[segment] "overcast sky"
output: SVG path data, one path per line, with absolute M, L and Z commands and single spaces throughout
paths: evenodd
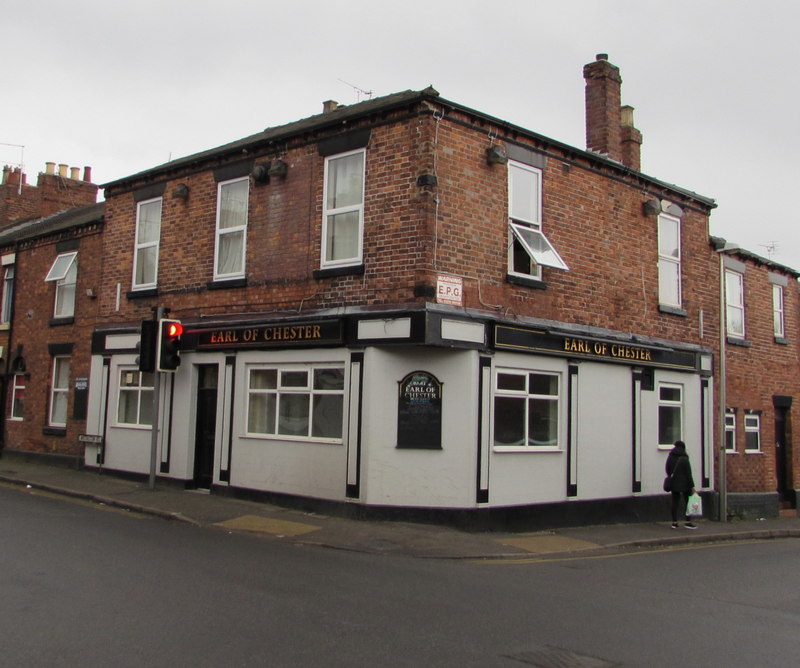
M 350 105 L 364 98 L 433 85 L 443 97 L 571 145 L 585 149 L 583 65 L 605 52 L 622 73 L 622 103 L 635 107 L 635 125 L 643 133 L 642 172 L 716 200 L 710 231 L 774 261 L 800 270 L 800 215 L 790 203 L 797 189 L 799 87 L 793 68 L 800 5 L 792 0 L 669 0 L 482 0 L 346 0 L 227 0 L 223 3 L 203 3 L 196 0 L 39 0 L 4 4 L 0 28 L 3 61 L 0 118 L 0 163 L 24 163 L 31 184 L 48 161 L 93 167 L 93 180 L 99 184 L 320 112 L 325 99 Z

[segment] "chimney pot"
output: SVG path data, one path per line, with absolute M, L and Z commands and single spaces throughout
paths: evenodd
M 89 183 L 91 183 L 91 173 L 92 169 L 91 166 L 85 166 L 84 168 L 84 172 L 83 181 Z
M 332 100 L 328 100 L 323 102 L 323 113 L 330 113 L 336 110 L 339 106 L 338 102 Z
M 609 57 L 608 54 L 604 53 L 600 53 L 596 55 L 596 61 L 607 61 Z
M 63 163 L 58 165 L 59 171 L 59 176 L 66 178 L 68 174 L 68 165 Z
M 80 175 L 80 168 L 78 167 L 71 167 L 70 170 L 70 178 L 74 180 L 78 180 Z
M 52 175 L 55 174 L 55 170 L 56 164 L 55 162 L 46 162 L 46 174 Z

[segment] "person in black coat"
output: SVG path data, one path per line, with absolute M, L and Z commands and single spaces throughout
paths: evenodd
M 680 507 L 685 520 L 685 527 L 689 529 L 696 529 L 697 527 L 686 514 L 686 509 L 689 496 L 695 493 L 695 484 L 693 479 L 690 461 L 686 451 L 685 443 L 679 440 L 675 442 L 673 449 L 669 453 L 666 463 L 666 472 L 670 480 L 672 528 L 678 529 L 678 511 Z

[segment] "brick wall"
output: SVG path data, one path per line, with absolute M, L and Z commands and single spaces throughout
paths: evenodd
M 74 382 L 78 378 L 89 378 L 91 336 L 94 329 L 96 317 L 96 301 L 86 294 L 88 289 L 97 290 L 102 276 L 102 227 L 93 224 L 75 232 L 69 232 L 22 244 L 16 252 L 15 310 L 7 354 L 12 365 L 21 352 L 25 365 L 26 389 L 24 405 L 24 421 L 6 420 L 6 448 L 62 455 L 82 455 L 83 448 L 78 439 L 79 434 L 85 433 L 85 420 L 73 419 L 76 395 Z M 57 255 L 57 243 L 66 239 L 78 240 L 78 268 L 74 319 L 72 323 L 52 325 L 55 294 L 55 283 L 43 281 Z M 70 384 L 67 415 L 67 428 L 62 432 L 47 429 L 53 359 L 49 345 L 71 343 L 73 347 L 70 356 Z M 10 411 L 10 389 L 4 411 L 7 417 Z
M 743 256 L 736 257 L 747 261 L 744 277 L 745 301 L 745 336 L 746 346 L 729 344 L 727 348 L 727 406 L 736 409 L 736 454 L 727 455 L 728 481 L 731 491 L 746 492 L 775 491 L 777 486 L 775 448 L 775 411 L 773 397 L 778 395 L 795 397 L 788 415 L 787 438 L 794 477 L 794 489 L 800 488 L 800 453 L 797 446 L 792 444 L 792 435 L 800 418 L 800 408 L 797 404 L 800 385 L 800 347 L 797 338 L 800 327 L 800 304 L 796 279 L 791 275 L 787 276 L 788 286 L 784 288 L 784 299 L 786 343 L 777 343 L 773 333 L 772 286 L 768 276 L 775 268 Z M 745 453 L 744 412 L 749 410 L 761 412 L 761 453 Z

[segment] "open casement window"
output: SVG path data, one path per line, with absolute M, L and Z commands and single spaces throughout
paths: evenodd
M 157 286 L 157 279 L 160 233 L 162 210 L 162 199 L 157 199 L 141 202 L 137 206 L 137 221 L 132 289 L 137 290 L 153 288 Z
M 225 280 L 245 277 L 246 240 L 248 217 L 249 177 L 220 183 L 218 187 L 216 239 L 214 274 L 214 280 Z
M 548 266 L 568 271 L 568 267 L 542 231 L 541 216 L 541 171 L 528 165 L 508 161 L 509 245 L 508 270 L 510 274 L 541 280 L 541 266 Z
M 325 268 L 358 264 L 362 262 L 362 253 L 364 210 L 365 151 L 362 149 L 325 158 L 325 174 L 323 200 L 324 205 L 322 227 L 322 256 L 321 267 Z
M 727 336 L 744 339 L 745 335 L 744 302 L 743 274 L 730 270 L 725 270 L 726 321 Z
M 69 357 L 59 356 L 53 358 L 53 371 L 50 396 L 49 426 L 56 427 L 66 427 L 67 423 L 67 411 L 69 387 L 70 365 L 70 361 Z
M 659 300 L 662 305 L 680 308 L 682 299 L 681 290 L 681 254 L 680 219 L 662 213 L 658 219 L 658 246 Z
M 74 310 L 77 275 L 77 251 L 58 254 L 45 279 L 48 282 L 55 282 L 56 288 L 54 314 L 54 318 L 74 317 Z

